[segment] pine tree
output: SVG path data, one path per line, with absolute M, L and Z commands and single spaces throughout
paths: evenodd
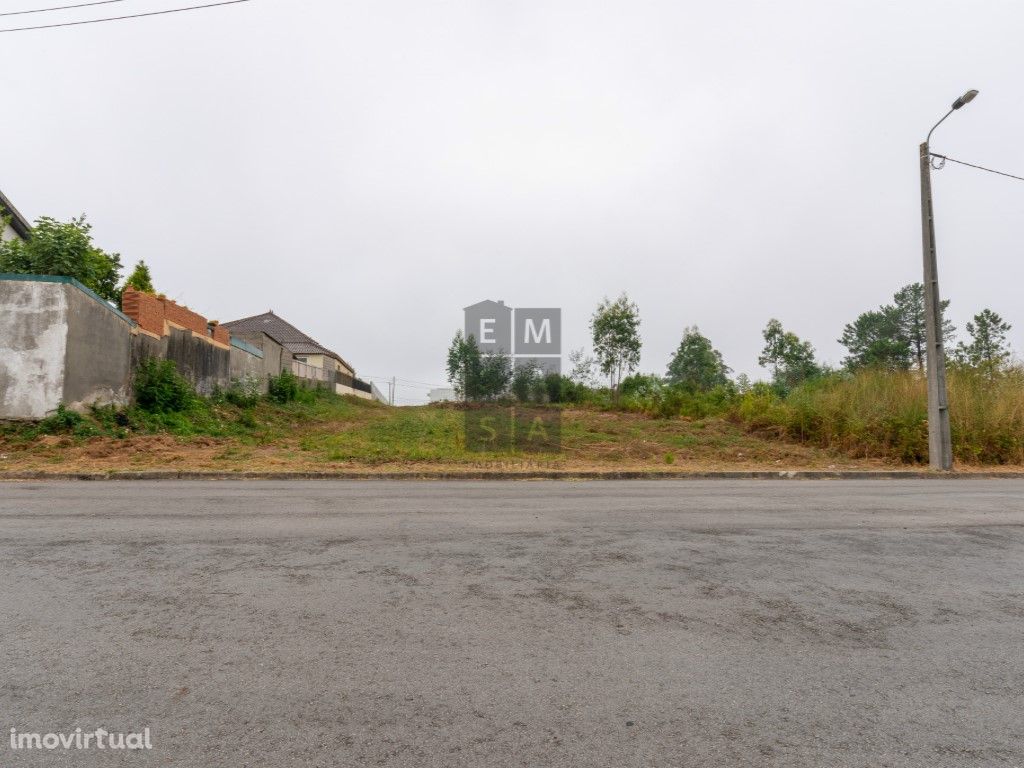
M 967 323 L 966 328 L 972 339 L 970 343 L 958 345 L 955 355 L 960 362 L 980 369 L 991 376 L 1004 365 L 1010 356 L 1010 347 L 1005 339 L 1012 326 L 1003 320 L 1000 315 L 987 308 L 974 316 L 973 321 Z
M 910 346 L 911 356 L 919 371 L 925 371 L 927 342 L 926 335 L 926 319 L 924 295 L 924 286 L 919 282 L 904 287 L 895 294 L 893 307 L 896 313 L 901 334 Z M 956 327 L 944 317 L 950 302 L 946 300 L 941 302 L 943 343 L 950 344 Z
M 152 280 L 150 271 L 144 260 L 140 260 L 126 280 L 122 290 L 122 294 L 125 288 L 131 288 L 138 291 L 152 294 L 156 293 Z
M 713 347 L 709 339 L 700 333 L 699 329 L 695 326 L 684 330 L 683 337 L 673 357 L 669 363 L 666 377 L 671 384 L 680 386 L 690 391 L 708 391 L 716 387 L 728 384 L 728 376 L 730 369 L 724 363 L 721 353 Z

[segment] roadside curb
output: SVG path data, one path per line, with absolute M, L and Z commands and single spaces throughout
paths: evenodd
M 939 480 L 1002 479 L 1024 479 L 1024 472 L 938 472 L 923 470 L 798 470 L 675 471 L 557 470 L 544 471 L 530 470 L 521 472 L 484 470 L 376 472 L 218 472 L 157 470 L 153 471 L 66 472 L 29 471 L 25 472 L 0 472 L 0 481 L 98 481 L 189 480 L 399 480 L 403 481 L 460 480 L 732 480 L 740 479 L 761 480 L 899 480 L 916 479 Z

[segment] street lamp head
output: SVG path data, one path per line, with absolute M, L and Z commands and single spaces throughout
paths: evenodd
M 979 91 L 973 89 L 968 91 L 956 100 L 952 105 L 952 110 L 957 110 L 969 103 L 978 95 Z

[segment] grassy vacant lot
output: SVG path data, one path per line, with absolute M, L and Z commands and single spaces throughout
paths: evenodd
M 304 402 L 277 404 L 264 400 L 249 408 L 201 400 L 188 414 L 152 415 L 133 409 L 122 413 L 103 409 L 81 420 L 63 413 L 39 425 L 9 425 L 0 429 L 0 471 L 212 470 L 217 471 L 431 471 L 459 469 L 491 469 L 504 471 L 606 469 L 706 470 L 716 468 L 759 469 L 879 467 L 882 462 L 848 459 L 822 450 L 775 438 L 757 436 L 725 418 L 655 420 L 642 414 L 566 408 L 562 412 L 562 453 L 523 454 L 467 452 L 464 446 L 464 412 L 453 406 L 394 408 L 354 398 L 321 394 Z
M 927 462 L 927 414 L 924 381 L 915 373 L 864 372 L 854 376 L 836 375 L 807 383 L 784 396 L 761 384 L 748 392 L 683 399 L 670 407 L 659 392 L 642 399 L 625 398 L 616 410 L 600 400 L 587 404 L 538 406 L 550 413 L 561 413 L 561 451 L 545 453 L 478 452 L 465 450 L 465 411 L 454 405 L 394 408 L 359 399 L 301 390 L 297 400 L 281 404 L 257 396 L 244 401 L 223 396 L 210 400 L 188 395 L 185 411 L 153 414 L 137 406 L 127 410 L 98 409 L 83 417 L 63 410 L 39 424 L 0 425 L 0 472 L 146 470 L 388 472 L 587 470 L 680 471 L 723 469 L 835 469 L 920 467 Z M 953 370 L 949 376 L 954 448 L 960 469 L 1024 466 L 1024 372 L 1014 369 L 992 376 Z

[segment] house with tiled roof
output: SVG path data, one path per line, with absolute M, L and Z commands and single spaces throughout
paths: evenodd
M 356 378 L 354 368 L 339 355 L 275 314 L 272 310 L 262 314 L 221 324 L 233 338 L 241 339 L 259 346 L 264 335 L 287 351 L 292 356 L 292 372 L 302 378 L 329 385 L 333 384 L 335 391 L 341 394 L 352 394 L 362 397 L 382 399 L 374 392 L 371 385 Z
M 265 334 L 289 351 L 295 360 L 320 368 L 331 369 L 354 377 L 354 369 L 339 355 L 321 344 L 269 310 L 263 314 L 223 323 L 232 336 L 244 338 L 248 337 L 258 339 L 261 334 Z

